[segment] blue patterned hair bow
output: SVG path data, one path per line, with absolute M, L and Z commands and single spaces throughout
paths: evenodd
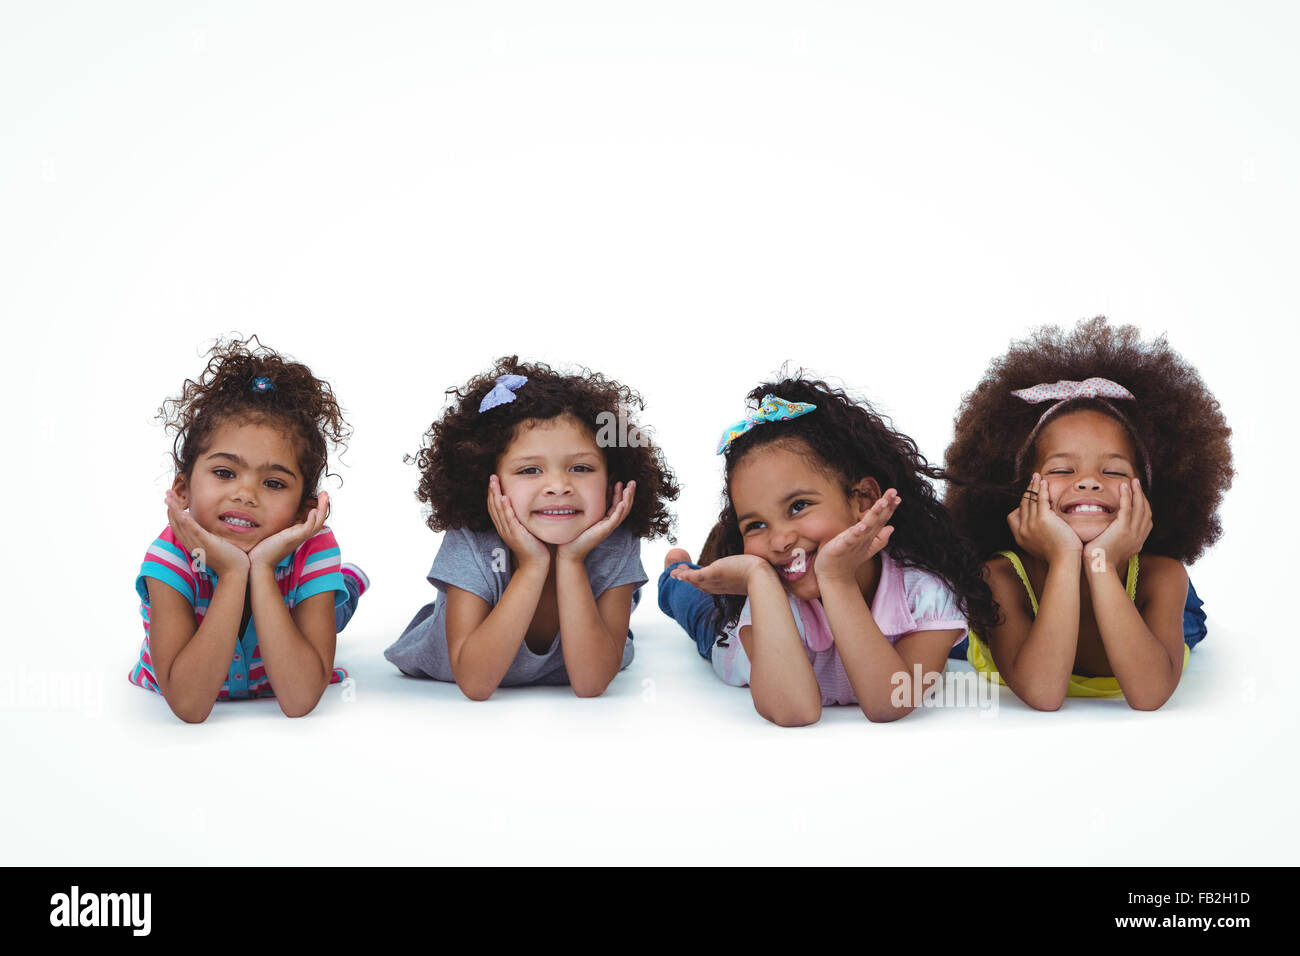
M 758 424 L 791 420 L 811 412 L 817 408 L 816 404 L 801 402 L 789 402 L 768 393 L 764 397 L 757 410 L 746 418 L 729 426 L 723 433 L 717 449 L 717 454 L 723 454 L 734 440 L 752 429 Z
M 268 377 L 262 376 L 253 379 L 251 385 L 252 392 L 266 392 L 275 390 L 275 386 Z
M 482 400 L 479 407 L 479 412 L 482 413 L 499 405 L 515 401 L 516 397 L 515 391 L 529 380 L 523 375 L 507 374 L 498 377 L 494 386 Z

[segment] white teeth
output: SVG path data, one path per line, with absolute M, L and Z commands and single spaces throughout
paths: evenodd
M 1105 509 L 1097 505 L 1078 505 L 1069 509 L 1069 513 L 1105 513 Z
M 246 520 L 228 516 L 220 519 L 227 523 L 236 525 L 242 527 L 254 527 L 254 523 Z
M 576 509 L 554 509 L 550 510 L 543 510 L 538 513 L 550 515 L 564 515 L 575 514 L 577 513 Z

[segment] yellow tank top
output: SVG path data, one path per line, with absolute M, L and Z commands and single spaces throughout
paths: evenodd
M 1083 677 L 1071 674 L 1066 697 L 1091 697 L 1114 698 L 1124 696 L 1118 682 L 1114 677 Z M 969 635 L 967 659 L 978 672 L 997 676 L 1000 683 L 1006 686 L 1006 682 L 998 674 L 989 649 L 972 629 Z M 1037 598 L 1021 561 L 1014 551 L 1005 550 L 997 552 L 1010 560 L 1029 597 L 1032 613 L 1036 617 L 1038 610 Z M 1139 565 L 1138 556 L 1133 554 L 1128 563 L 1125 589 L 1130 600 L 1135 600 Z M 1189 660 L 1189 649 L 1184 645 L 1184 670 Z

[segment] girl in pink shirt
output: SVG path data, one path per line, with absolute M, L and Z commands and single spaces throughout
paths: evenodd
M 710 540 L 717 553 L 705 568 L 678 564 L 661 584 L 661 606 L 670 613 L 699 600 L 686 592 L 665 600 L 664 589 L 682 581 L 715 596 L 712 616 L 681 614 L 717 635 L 710 658 L 724 682 L 749 686 L 757 712 L 780 726 L 805 725 L 819 720 L 822 705 L 856 703 L 871 721 L 891 721 L 909 713 L 918 697 L 908 685 L 915 675 L 941 673 L 950 650 L 966 635 L 968 623 L 987 624 L 996 614 L 977 553 L 958 533 L 927 479 L 942 474 L 926 462 L 911 439 L 893 430 L 870 406 L 821 381 L 792 378 L 761 384 L 747 396 L 759 409 L 725 431 L 717 453 L 726 455 L 724 507 Z M 669 565 L 687 556 L 677 549 L 669 554 Z

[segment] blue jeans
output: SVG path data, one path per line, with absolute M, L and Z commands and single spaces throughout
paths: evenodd
M 335 606 L 336 622 L 336 633 L 342 631 L 354 614 L 358 604 L 360 595 L 357 583 L 349 574 L 342 575 L 348 594 L 348 598 L 344 604 Z
M 714 607 L 711 595 L 670 576 L 671 570 L 679 564 L 685 564 L 694 569 L 699 565 L 678 562 L 664 570 L 658 581 L 660 609 L 679 624 L 696 643 L 698 652 L 706 659 L 711 659 L 712 646 L 718 636 L 710 626 L 709 617 Z M 1191 649 L 1207 635 L 1206 614 L 1202 609 L 1203 603 L 1189 580 L 1188 591 L 1183 617 L 1184 637 L 1187 646 Z M 965 638 L 949 652 L 949 658 L 965 660 L 969 638 Z
M 671 570 L 682 563 L 693 569 L 700 566 L 686 562 L 677 562 L 664 570 L 658 581 L 658 601 L 660 609 L 679 624 L 695 640 L 699 654 L 706 659 L 711 659 L 712 648 L 717 636 L 708 621 L 714 607 L 712 596 L 688 583 L 670 577 Z

